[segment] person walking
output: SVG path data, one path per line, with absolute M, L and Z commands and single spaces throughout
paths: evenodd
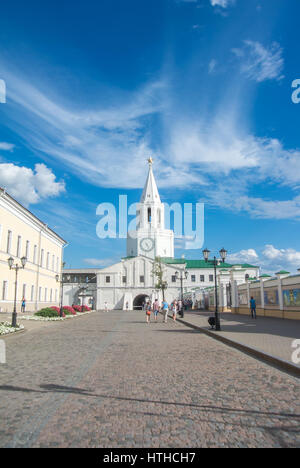
M 153 304 L 154 318 L 155 322 L 157 322 L 157 318 L 159 310 L 159 304 L 158 299 L 155 299 L 154 303 Z
M 128 312 L 129 305 L 128 300 L 126 303 L 126 309 Z
M 108 312 L 108 305 L 106 301 L 105 300 L 104 308 L 105 312 Z
M 256 302 L 254 298 L 253 299 L 253 295 L 250 300 L 251 317 L 255 319 L 256 319 Z
M 164 323 L 168 323 L 167 322 L 169 307 L 168 303 L 165 299 L 162 303 L 162 308 L 164 315 Z
M 177 312 L 177 301 L 174 301 L 172 305 L 172 311 L 173 321 L 176 322 Z
M 23 297 L 21 305 L 21 312 L 24 313 L 25 313 L 26 303 L 26 301 L 24 297 Z
M 183 304 L 182 300 L 179 300 L 178 303 L 178 312 L 181 318 L 185 317 L 184 316 Z
M 149 300 L 146 304 L 146 322 L 150 324 L 151 310 L 151 304 Z

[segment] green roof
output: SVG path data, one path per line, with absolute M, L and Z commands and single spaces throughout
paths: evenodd
M 282 270 L 276 273 L 274 274 L 289 274 L 291 273 L 284 270 Z
M 187 260 L 183 259 L 177 259 L 169 257 L 161 257 L 161 262 L 167 264 L 183 264 L 187 263 Z
M 179 259 L 167 257 L 163 257 L 165 258 L 161 258 L 161 261 L 166 264 L 186 264 L 186 268 L 189 269 L 194 269 L 192 268 L 200 269 L 211 268 L 214 266 L 210 263 L 206 263 L 204 259 L 198 260 Z M 218 269 L 222 269 L 223 270 L 227 268 L 232 268 L 234 265 L 227 263 L 220 263 L 217 267 Z M 242 269 L 243 268 L 257 268 L 259 267 L 255 266 L 248 264 L 241 264 Z
M 271 278 L 271 275 L 266 274 L 262 274 L 259 278 Z

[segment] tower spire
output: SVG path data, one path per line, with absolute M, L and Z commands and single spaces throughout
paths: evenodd
M 161 202 L 160 198 L 155 179 L 152 170 L 153 160 L 151 156 L 147 159 L 147 161 L 149 165 L 149 170 L 146 182 L 143 191 L 141 198 L 140 203 L 151 202 L 156 202 L 161 203 Z

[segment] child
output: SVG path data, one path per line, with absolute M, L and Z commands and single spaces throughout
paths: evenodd
M 175 300 L 174 303 L 172 305 L 172 309 L 173 321 L 176 322 L 177 310 L 177 303 Z
M 146 322 L 149 323 L 150 323 L 151 309 L 151 305 L 149 301 L 148 301 L 146 305 Z

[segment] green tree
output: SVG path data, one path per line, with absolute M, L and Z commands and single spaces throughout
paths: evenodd
M 162 292 L 163 300 L 165 300 L 165 290 L 167 289 L 168 285 L 167 281 L 164 280 L 164 277 L 165 269 L 160 257 L 156 257 L 153 265 L 152 274 L 154 277 L 156 281 L 155 285 L 155 289 L 163 291 Z

